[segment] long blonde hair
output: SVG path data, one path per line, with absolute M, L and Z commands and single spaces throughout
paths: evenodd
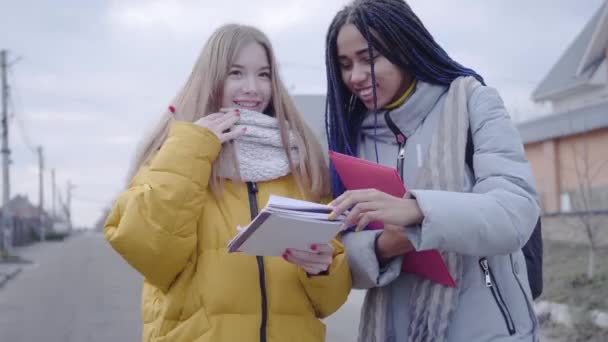
M 253 42 L 260 44 L 266 52 L 270 64 L 272 99 L 266 112 L 278 119 L 281 137 L 289 162 L 291 170 L 302 193 L 314 201 L 329 194 L 329 172 L 323 156 L 322 148 L 313 132 L 304 121 L 279 76 L 276 60 L 271 43 L 265 34 L 254 27 L 234 24 L 229 24 L 221 27 L 214 32 L 205 45 L 186 83 L 172 102 L 179 119 L 184 121 L 195 122 L 203 116 L 219 111 L 221 106 L 223 85 L 231 66 L 238 56 L 239 51 L 245 46 Z M 168 109 L 162 113 L 160 121 L 147 138 L 143 140 L 137 152 L 128 175 L 129 183 L 141 167 L 150 161 L 166 140 L 174 116 Z M 223 144 L 222 151 L 214 163 L 210 181 L 210 188 L 216 196 L 220 195 L 223 186 L 217 170 L 230 167 L 237 167 L 235 150 L 231 144 Z M 298 138 L 299 166 L 295 167 L 291 157 L 288 134 L 290 128 Z

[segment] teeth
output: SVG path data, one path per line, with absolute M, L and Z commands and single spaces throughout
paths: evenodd
M 366 89 L 365 89 L 359 92 L 360 96 L 368 96 L 372 95 L 372 88 L 368 88 Z
M 253 108 L 257 107 L 257 102 L 235 102 L 238 106 L 248 108 Z

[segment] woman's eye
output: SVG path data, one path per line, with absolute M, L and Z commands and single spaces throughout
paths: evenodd
M 366 58 L 365 57 L 364 62 L 368 64 L 373 60 L 375 61 L 379 55 L 376 55 L 371 58 L 373 59 Z
M 242 72 L 239 70 L 233 70 L 229 72 L 229 75 L 232 76 L 238 76 L 242 75 Z
M 268 78 L 272 77 L 271 76 L 269 72 L 262 72 L 261 74 L 260 72 L 260 77 Z

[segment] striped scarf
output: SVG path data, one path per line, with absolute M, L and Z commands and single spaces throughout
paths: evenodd
M 427 161 L 419 172 L 415 188 L 449 191 L 463 191 L 465 173 L 464 166 L 466 141 L 469 124 L 468 100 L 472 92 L 480 83 L 471 77 L 459 77 L 450 85 L 439 121 L 433 135 L 427 156 Z M 409 326 L 408 342 L 442 342 L 447 340 L 448 325 L 452 314 L 457 306 L 460 292 L 459 283 L 463 275 L 462 258 L 459 254 L 449 252 L 440 252 L 450 272 L 458 285 L 453 289 L 423 278 L 416 278 L 409 304 L 411 321 L 402 323 Z M 370 289 L 365 298 L 361 319 L 359 342 L 384 342 L 393 341 L 396 334 L 392 329 L 398 328 L 392 322 L 387 322 L 387 312 L 393 299 L 391 290 L 387 287 Z

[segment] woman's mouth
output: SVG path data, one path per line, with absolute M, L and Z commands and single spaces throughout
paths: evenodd
M 232 102 L 238 107 L 246 109 L 255 109 L 259 107 L 261 103 L 261 101 L 251 100 L 237 100 Z

